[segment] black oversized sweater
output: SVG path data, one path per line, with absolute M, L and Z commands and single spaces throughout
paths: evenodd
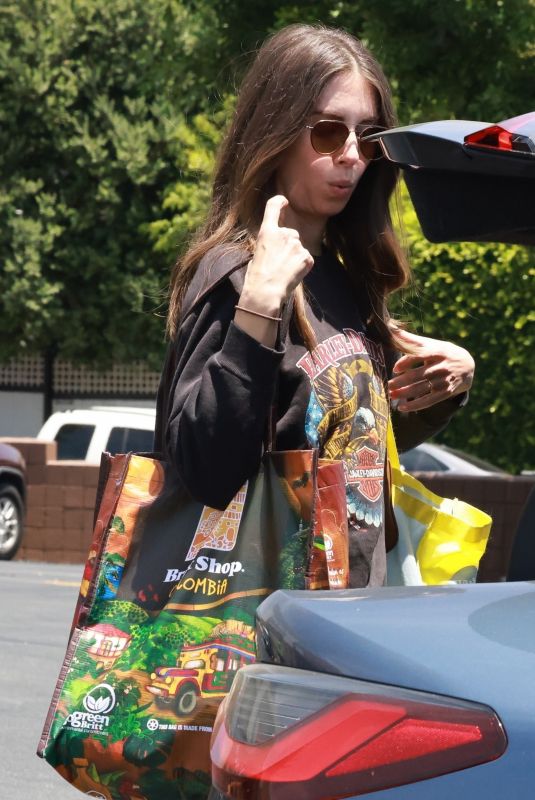
M 268 415 L 273 401 L 277 408 L 276 449 L 318 448 L 320 456 L 344 460 L 350 540 L 350 586 L 382 585 L 386 571 L 384 528 L 384 468 L 389 407 L 385 385 L 396 357 L 374 340 L 367 329 L 365 297 L 359 297 L 343 266 L 326 250 L 305 279 L 307 314 L 319 344 L 309 353 L 292 323 L 283 341 L 273 349 L 262 345 L 232 322 L 246 271 L 245 264 L 206 293 L 218 271 L 225 274 L 228 255 L 218 251 L 204 257 L 187 292 L 178 333 L 169 348 L 158 395 L 155 447 L 176 467 L 177 476 L 191 496 L 209 506 L 223 509 L 260 464 Z M 393 413 L 393 424 L 400 451 L 412 447 L 443 428 L 460 405 L 457 398 L 421 412 L 407 414 Z

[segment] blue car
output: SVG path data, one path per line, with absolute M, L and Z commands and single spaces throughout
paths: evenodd
M 361 589 L 332 592 L 276 592 L 261 604 L 257 617 L 258 662 L 239 671 L 230 693 L 219 709 L 212 739 L 213 797 L 240 800 L 333 800 L 373 795 L 374 800 L 450 800 L 455 797 L 479 800 L 515 800 L 535 796 L 535 494 L 520 538 L 513 549 L 511 577 L 522 577 L 524 581 L 489 584 Z M 451 120 L 400 128 L 374 135 L 380 142 L 385 156 L 403 168 L 407 184 L 425 235 L 432 241 L 498 241 L 535 244 L 535 112 L 496 124 Z
M 331 592 L 276 592 L 260 605 L 258 624 L 259 663 L 238 671 L 232 691 L 220 709 L 212 740 L 213 782 L 223 797 L 271 800 L 329 800 L 373 794 L 376 800 L 450 800 L 455 796 L 491 800 L 533 797 L 535 752 L 535 583 L 520 582 L 439 587 L 399 587 Z

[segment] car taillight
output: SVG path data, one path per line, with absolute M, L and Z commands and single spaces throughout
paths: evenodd
M 468 135 L 464 139 L 465 145 L 472 147 L 496 150 L 504 152 L 517 153 L 523 155 L 535 155 L 535 143 L 527 136 L 506 129 L 498 125 L 493 125 Z
M 219 791 L 236 800 L 331 800 L 414 782 L 497 759 L 507 747 L 506 737 L 496 713 L 488 707 L 451 698 L 333 676 L 281 667 L 258 664 L 239 670 L 230 694 L 219 710 L 212 739 L 212 780 Z

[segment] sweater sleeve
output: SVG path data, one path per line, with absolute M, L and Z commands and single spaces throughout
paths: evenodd
M 182 324 L 174 348 L 175 369 L 167 397 L 161 399 L 166 419 L 162 425 L 165 451 L 175 466 L 182 483 L 193 497 L 208 506 L 224 509 L 243 484 L 258 468 L 262 455 L 263 441 L 278 371 L 284 352 L 266 347 L 240 329 L 233 321 L 237 292 L 230 280 L 225 280 L 210 293 L 199 307 L 190 312 Z

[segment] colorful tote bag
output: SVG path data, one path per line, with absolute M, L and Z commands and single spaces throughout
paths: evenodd
M 255 659 L 254 617 L 257 606 L 274 589 L 342 587 L 347 586 L 347 527 L 341 462 L 317 462 L 317 451 L 266 452 L 260 471 L 238 493 L 224 511 L 203 507 L 177 490 L 167 465 L 155 459 L 133 454 L 102 458 L 100 494 L 94 536 L 82 581 L 69 644 L 37 752 L 67 780 L 89 796 L 111 800 L 163 800 L 206 798 L 210 787 L 209 740 L 217 706 L 228 691 L 237 670 Z
M 419 585 L 475 582 L 480 560 L 485 551 L 490 533 L 492 518 L 486 513 L 459 499 L 442 498 L 432 492 L 416 479 L 401 468 L 391 423 L 387 431 L 387 451 L 391 469 L 391 497 L 398 533 L 397 545 L 387 553 L 387 572 L 389 585 Z

